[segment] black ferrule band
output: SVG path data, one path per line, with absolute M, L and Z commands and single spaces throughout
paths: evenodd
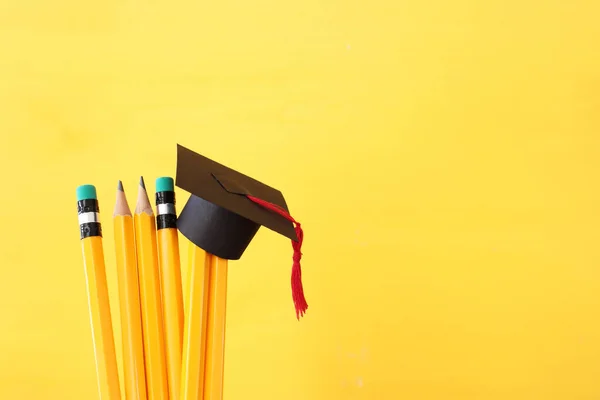
M 164 214 L 160 215 L 157 215 L 156 219 L 157 225 L 157 230 L 171 228 L 177 228 L 177 219 L 176 215 L 172 214 Z
M 80 225 L 80 238 L 83 239 L 88 237 L 92 237 L 97 236 L 102 237 L 102 232 L 101 223 L 97 222 L 88 222 L 90 223 L 85 223 Z
M 173 191 L 164 191 L 162 192 L 157 192 L 156 195 L 156 205 L 161 204 L 176 204 L 175 199 L 175 192 Z
M 98 213 L 100 212 L 99 208 L 99 204 L 97 199 L 86 199 L 84 200 L 80 200 L 77 202 L 78 214 L 81 214 L 90 212 L 94 212 Z

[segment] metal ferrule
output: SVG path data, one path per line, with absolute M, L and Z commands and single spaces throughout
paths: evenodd
M 90 237 L 102 237 L 102 228 L 100 223 L 98 222 L 92 222 L 88 223 L 85 223 L 80 225 L 80 239 L 84 239 Z
M 169 203 L 167 204 L 158 204 L 157 207 L 157 214 L 160 215 L 164 215 L 169 214 L 176 215 L 176 211 L 175 206 L 174 204 Z
M 170 228 L 177 228 L 177 216 L 174 214 L 161 214 L 156 217 L 157 230 L 165 229 Z
M 79 214 L 78 217 L 79 223 L 80 225 L 88 223 L 98 223 L 100 222 L 100 218 L 99 213 L 95 212 L 87 212 L 85 213 Z
M 78 214 L 81 214 L 91 212 L 100 212 L 98 200 L 96 199 L 85 199 L 83 200 L 79 200 L 77 203 Z

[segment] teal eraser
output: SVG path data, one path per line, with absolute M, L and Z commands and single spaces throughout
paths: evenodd
M 76 188 L 77 201 L 85 200 L 89 199 L 93 199 L 97 200 L 97 195 L 95 186 L 87 184 L 88 185 L 82 185 Z
M 174 182 L 173 178 L 169 177 L 160 177 L 156 179 L 156 192 L 163 192 L 168 191 L 173 192 L 174 190 Z

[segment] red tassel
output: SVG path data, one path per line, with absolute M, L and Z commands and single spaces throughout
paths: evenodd
M 294 224 L 298 241 L 292 240 L 292 246 L 294 251 L 291 278 L 292 295 L 296 312 L 297 319 L 304 315 L 308 307 L 307 303 L 304 296 L 302 281 L 300 260 L 302 256 L 301 249 L 303 238 L 303 231 L 300 223 L 296 221 L 286 210 L 277 205 L 249 195 L 246 196 L 255 203 L 269 210 L 279 214 Z

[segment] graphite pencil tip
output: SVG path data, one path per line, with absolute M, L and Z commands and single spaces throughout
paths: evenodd
M 118 184 L 118 189 L 116 193 L 116 199 L 115 206 L 113 214 L 114 217 L 119 216 L 132 216 L 124 191 L 123 186 L 120 180 Z
M 148 196 L 144 183 L 143 178 L 140 178 L 140 185 L 138 189 L 138 197 L 135 212 L 136 214 L 140 214 L 144 212 L 149 215 L 153 215 L 153 211 Z

